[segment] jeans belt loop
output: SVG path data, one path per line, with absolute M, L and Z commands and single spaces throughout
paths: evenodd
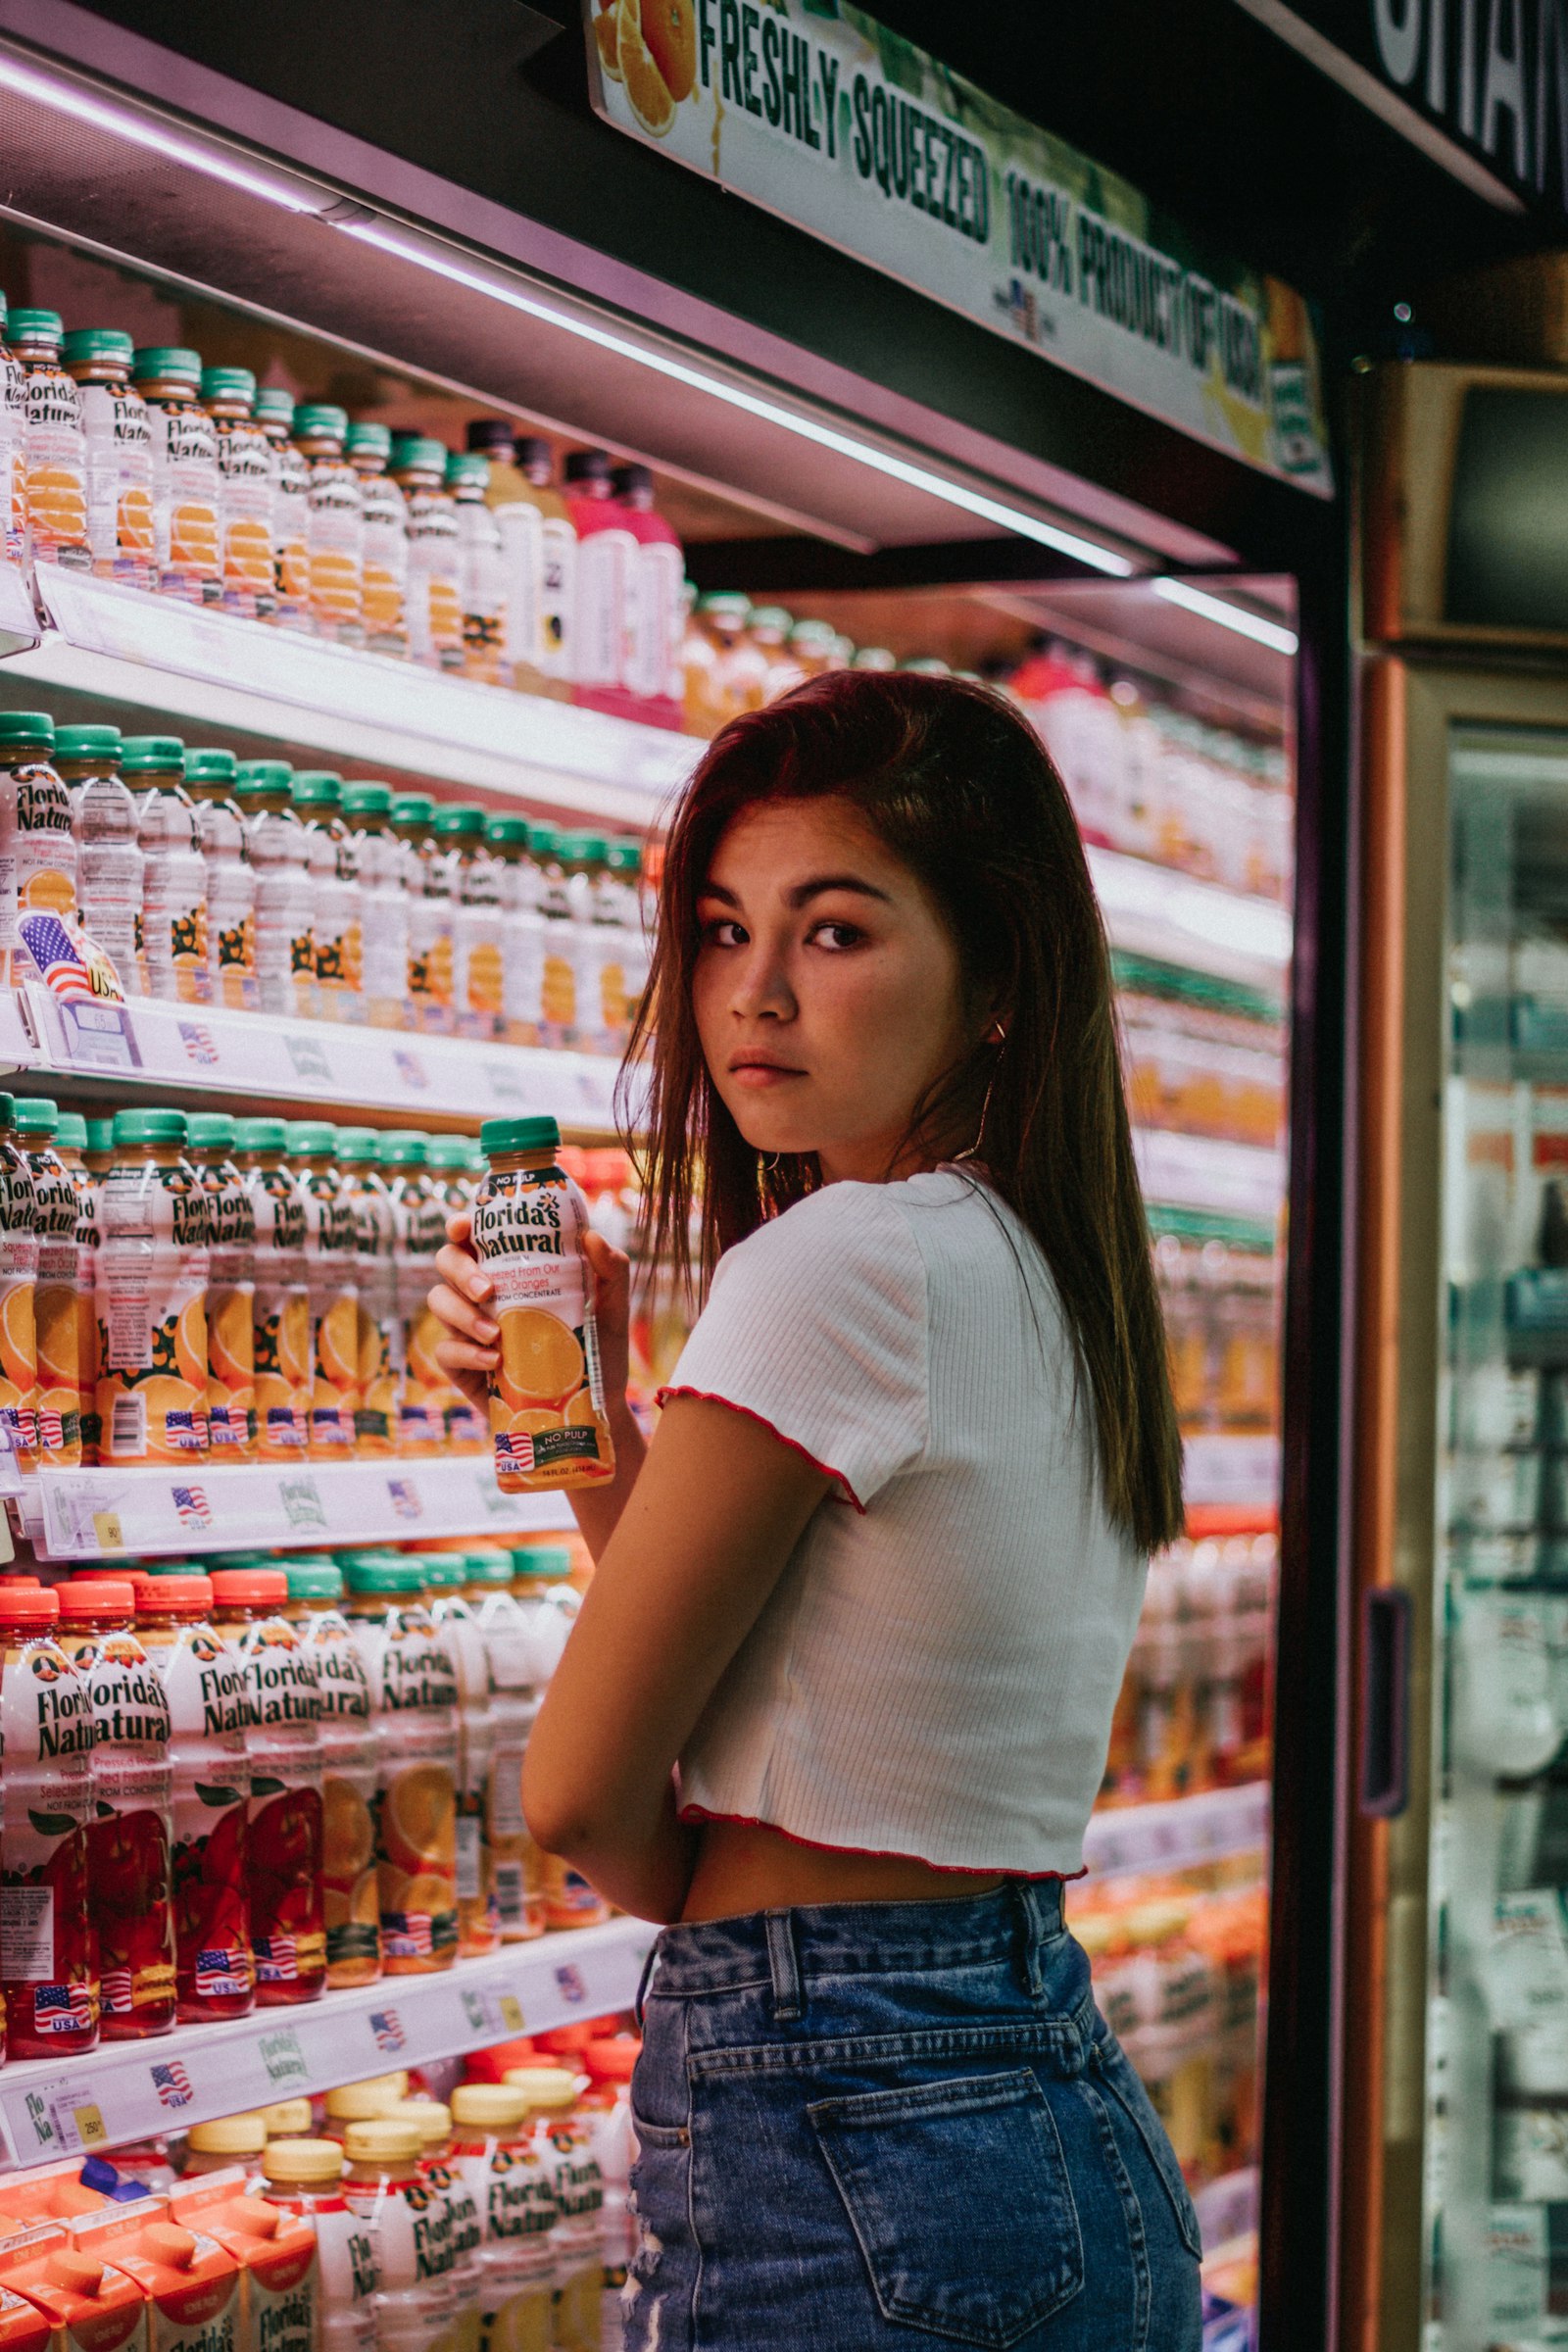
M 642 1970 L 633 2007 L 634 2018 L 639 2031 L 643 2030 L 647 1997 L 659 1960 L 658 1938 L 651 1944 Z
M 774 1910 L 763 1914 L 775 2018 L 780 2022 L 798 2022 L 804 2014 L 804 1995 L 791 1913 L 787 1910 Z
M 1037 1889 L 1029 1880 L 1015 1878 L 1009 1882 L 1019 1916 L 1019 1929 L 1027 1988 L 1032 2000 L 1043 2003 L 1046 1991 L 1042 1947 L 1045 1937 L 1045 1924 Z

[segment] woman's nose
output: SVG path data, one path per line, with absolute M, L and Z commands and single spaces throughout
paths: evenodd
M 748 1019 L 769 1017 L 786 1020 L 793 1017 L 796 1009 L 794 998 L 781 958 L 759 942 L 751 954 L 745 956 L 736 976 L 731 1007 L 740 1018 Z

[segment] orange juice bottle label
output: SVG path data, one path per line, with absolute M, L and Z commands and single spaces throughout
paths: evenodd
M 182 2017 L 241 2015 L 249 2007 L 254 1988 L 247 1878 L 247 1815 L 252 1776 L 245 1742 L 249 1710 L 244 1668 L 237 1654 L 210 1626 L 199 1624 L 143 1642 L 163 1682 L 169 1709 L 177 1993 Z
M 220 494 L 222 585 L 222 608 L 245 617 L 270 617 L 277 601 L 271 534 L 274 466 L 270 446 L 262 430 L 246 418 L 224 419 L 218 426 L 218 449 Z
M 91 564 L 88 514 L 87 453 L 81 422 L 78 386 L 63 369 L 47 365 L 29 366 L 26 372 L 25 460 L 28 514 L 33 560 L 88 570 Z
M 492 1172 L 478 1190 L 473 1218 L 473 1245 L 493 1283 L 500 1364 L 490 1377 L 490 1421 L 497 1480 L 508 1492 L 572 1486 L 613 1475 L 613 1450 L 607 1422 L 594 1320 L 579 1234 L 588 1219 L 580 1196 L 557 1167 Z
M 16 1148 L 0 1146 L 0 1426 L 23 1468 L 36 1467 L 38 1390 L 35 1303 L 39 1257 L 34 1186 L 26 1159 Z
M 327 1984 L 336 1986 L 375 1982 L 380 1973 L 379 1899 L 375 1856 L 374 1809 L 377 1781 L 377 1758 L 368 1689 L 360 1650 L 347 1620 L 335 1609 L 309 1615 L 298 1629 L 317 1671 L 323 1773 L 323 1867 Z
M 97 1396 L 102 1459 L 106 1462 L 183 1461 L 208 1450 L 206 1291 L 210 1267 L 207 1203 L 190 1166 L 133 1162 L 111 1169 L 101 1193 L 101 1240 L 97 1264 L 100 1372 Z
M 75 1248 L 75 1307 L 77 1323 L 78 1404 L 83 1464 L 93 1465 L 98 1462 L 99 1435 L 96 1391 L 98 1368 L 98 1329 L 96 1317 L 96 1269 L 99 1239 L 98 1210 L 99 1181 L 85 1167 L 77 1165 L 70 1169 L 76 1200 Z
M 356 1446 L 356 1418 L 359 1407 L 359 1327 L 355 1223 L 351 1204 L 329 1172 L 310 1171 L 301 1180 L 306 1211 L 305 1250 L 310 1305 L 311 1360 L 310 1451 L 329 1456 L 352 1456 Z
M 404 1392 L 400 1414 L 400 1451 L 417 1456 L 437 1451 L 444 1444 L 444 1415 L 451 1386 L 434 1352 L 446 1330 L 428 1305 L 428 1292 L 434 1277 L 433 1259 L 445 1238 L 444 1203 L 416 1181 L 406 1184 L 395 1209 L 398 1220 L 396 1272 L 398 1315 L 406 1336 Z
M 456 1872 L 457 1828 L 458 1687 L 448 1648 L 421 1606 L 389 1610 L 386 1621 L 357 1628 L 375 1720 L 378 1758 L 375 1828 L 382 1961 L 387 1976 L 429 1973 L 452 1964 L 458 1945 Z
M 255 1229 L 253 1204 L 237 1169 L 228 1162 L 201 1165 L 197 1174 L 208 1205 L 210 1268 L 206 1301 L 208 1363 L 207 1396 L 211 1446 L 216 1458 L 229 1462 L 253 1457 L 256 1444 L 256 1395 L 253 1276 Z
M 307 1211 L 295 1181 L 285 1168 L 254 1170 L 247 1180 L 255 1231 L 253 1335 L 259 1457 L 296 1461 L 308 1447 L 311 1387 L 311 1320 L 306 1256 Z
M 81 1460 L 79 1390 L 79 1335 L 76 1293 L 76 1198 L 69 1170 L 52 1148 L 27 1152 L 35 1193 L 38 1265 L 34 1312 L 38 1376 L 36 1438 L 38 1457 L 43 1466 L 75 1467 Z
M 355 637 L 363 625 L 363 524 L 361 485 L 356 471 L 342 461 L 323 460 L 313 465 L 308 503 L 310 607 L 318 628 L 324 636 Z
M 23 764 L 14 771 L 16 788 L 15 872 L 18 913 L 44 912 L 74 920 L 77 910 L 76 886 L 76 852 L 68 788 L 50 764 L 41 762 Z
M 253 1799 L 248 1831 L 251 1932 L 259 1986 L 263 1999 L 307 1997 L 323 1984 L 326 1962 L 323 1887 L 323 1822 L 318 1679 L 295 1627 L 279 1617 L 244 1627 L 239 1642 L 251 1717 L 249 1736 Z
M 149 420 L 155 460 L 155 475 L 167 504 L 160 517 L 165 539 L 159 551 L 162 590 L 195 603 L 217 603 L 220 597 L 222 580 L 218 438 L 215 422 L 194 401 L 149 402 Z
M 0 1732 L 4 1741 L 6 1807 L 0 1841 L 0 1974 L 7 2008 L 9 2056 L 17 2058 L 88 2047 L 97 2034 L 98 2000 L 87 1894 L 87 1825 L 93 1813 L 92 1760 L 97 1733 L 86 1687 L 56 1642 L 47 1638 L 7 1646 L 0 1674 Z
M 87 1833 L 89 1907 L 98 1948 L 103 2028 L 153 2034 L 173 2023 L 175 1992 L 175 1945 L 172 1899 L 172 1795 L 169 1706 L 162 1681 L 135 1636 L 127 1631 L 93 1636 L 76 1647 L 69 1637 L 63 1643 L 85 1683 L 98 1737 L 93 1757 L 94 1816 Z
M 397 1302 L 396 1227 L 393 1204 L 385 1190 L 362 1174 L 353 1181 L 350 1198 L 357 1238 L 359 1403 L 356 1426 L 360 1453 L 392 1453 L 398 1446 L 405 1375 L 403 1337 Z

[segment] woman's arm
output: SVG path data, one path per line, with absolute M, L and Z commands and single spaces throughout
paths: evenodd
M 664 1922 L 679 1917 L 695 1861 L 697 1834 L 677 1822 L 673 1766 L 716 1686 L 770 1593 L 830 1480 L 762 1425 L 717 1402 L 678 1396 L 667 1406 L 643 1467 L 623 1503 L 528 1743 L 522 1781 L 529 1829 L 542 1846 L 573 1863 L 608 1897 L 638 1916 Z
M 584 1235 L 584 1245 L 594 1281 L 594 1302 L 608 1421 L 617 1462 L 614 1479 L 605 1484 L 568 1491 L 580 1530 L 596 1560 L 602 1556 L 639 1475 L 648 1446 L 626 1400 L 629 1317 L 629 1260 L 591 1230 Z M 435 1265 L 443 1280 L 429 1294 L 430 1307 L 449 1330 L 435 1351 L 443 1369 L 484 1414 L 488 1414 L 487 1373 L 496 1365 L 498 1328 L 489 1311 L 494 1285 L 470 1249 L 471 1214 L 462 1210 L 447 1220 L 449 1240 L 438 1254 Z

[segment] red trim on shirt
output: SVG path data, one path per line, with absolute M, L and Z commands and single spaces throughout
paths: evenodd
M 847 1476 L 817 1459 L 805 1447 L 782 1432 L 762 1414 L 730 1398 L 683 1385 L 661 1388 L 656 1395 L 656 1402 L 661 1408 L 672 1397 L 684 1396 L 705 1401 L 716 1402 L 754 1422 L 842 1490 L 839 1499 L 847 1500 L 862 1516 L 866 1509 L 857 1495 Z
M 818 1852 L 851 1854 L 863 1858 L 909 1860 L 947 1875 L 1019 1878 L 1032 1881 L 1068 1883 L 1087 1874 L 1087 1864 L 1071 1875 L 1054 1871 L 1027 1872 L 992 1866 L 937 1865 L 918 1855 L 895 1849 L 874 1849 L 807 1838 L 760 1818 L 718 1813 L 689 1801 L 679 1807 L 678 1817 L 681 1823 L 706 1823 L 765 1829 L 798 1846 Z

